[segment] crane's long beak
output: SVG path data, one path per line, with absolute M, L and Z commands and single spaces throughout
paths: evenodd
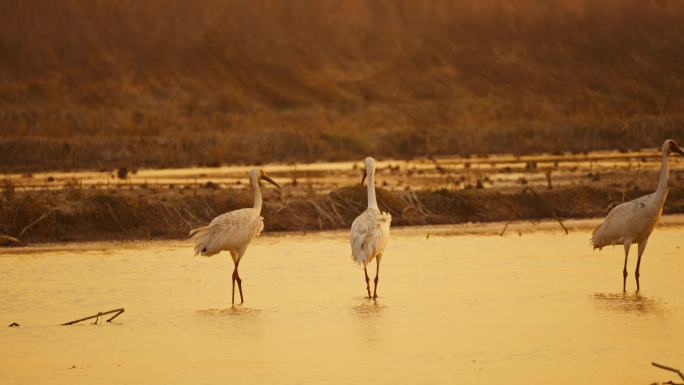
M 267 175 L 264 173 L 262 173 L 261 178 L 261 179 L 266 181 L 270 183 L 279 188 L 282 188 L 276 182 Z
M 362 179 L 360 185 L 364 185 L 363 184 L 367 175 L 367 173 L 365 169 L 364 168 Z
M 671 146 L 671 150 L 676 153 L 680 155 L 684 156 L 684 150 L 681 148 L 676 144 L 672 143 Z

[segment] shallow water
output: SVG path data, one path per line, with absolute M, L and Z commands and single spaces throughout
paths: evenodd
M 634 293 L 633 273 L 635 260 L 631 259 L 627 294 L 622 294 L 622 247 L 609 248 L 594 253 L 588 245 L 589 230 L 575 231 L 566 236 L 558 232 L 509 232 L 503 237 L 479 234 L 451 235 L 451 227 L 396 229 L 382 262 L 378 301 L 364 299 L 363 271 L 351 262 L 345 232 L 261 237 L 251 245 L 241 267 L 246 305 L 230 308 L 230 275 L 233 263 L 224 255 L 207 259 L 192 256 L 191 247 L 180 243 L 110 243 L 54 246 L 5 251 L 0 254 L 0 384 L 97 384 L 336 383 L 526 383 L 545 381 L 564 384 L 593 383 L 649 383 L 674 379 L 670 373 L 650 367 L 650 361 L 682 367 L 681 343 L 684 339 L 684 289 L 681 284 L 684 267 L 684 227 L 659 227 L 651 238 L 642 265 L 642 293 Z M 112 324 L 61 326 L 57 324 L 123 306 L 127 310 Z M 18 322 L 22 327 L 8 329 L 10 322 Z

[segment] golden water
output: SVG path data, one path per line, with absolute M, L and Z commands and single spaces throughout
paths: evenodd
M 681 344 L 684 340 L 684 240 L 682 227 L 660 227 L 652 236 L 642 264 L 642 293 L 634 294 L 634 259 L 630 260 L 628 293 L 622 294 L 622 247 L 593 252 L 588 244 L 589 230 L 573 231 L 567 237 L 558 232 L 509 232 L 503 237 L 479 234 L 451 235 L 449 227 L 396 229 L 382 264 L 377 302 L 363 298 L 365 287 L 362 270 L 351 263 L 345 232 L 260 237 L 250 247 L 241 266 L 246 305 L 230 308 L 230 260 L 224 255 L 207 259 L 192 256 L 190 246 L 177 242 L 62 245 L 5 251 L 0 256 L 0 384 L 312 384 L 561 383 L 649 383 L 674 379 L 670 373 L 650 367 L 650 361 L 684 367 Z M 113 324 L 55 325 L 119 306 L 127 309 Z M 8 329 L 10 322 L 18 322 L 22 326 Z

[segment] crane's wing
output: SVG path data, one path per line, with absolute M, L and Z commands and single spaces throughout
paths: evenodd
M 223 250 L 238 249 L 236 248 L 246 247 L 249 242 L 263 230 L 263 219 L 256 210 L 250 208 L 231 211 L 221 215 L 213 219 L 210 224 L 196 229 L 191 230 L 189 236 L 195 243 L 195 255 L 211 256 L 216 254 Z
M 592 234 L 591 242 L 594 248 L 601 248 L 608 245 L 623 244 L 627 241 L 631 242 L 644 233 L 651 230 L 655 220 L 657 220 L 658 208 L 654 203 L 654 194 L 650 194 L 630 201 L 625 202 L 613 208 L 608 214 L 603 222 L 595 228 Z
M 376 209 L 368 209 L 357 217 L 352 224 L 351 231 L 351 238 L 352 260 L 358 264 L 366 264 L 379 254 L 381 254 L 389 240 L 389 233 L 391 221 L 391 215 L 388 213 L 382 213 Z

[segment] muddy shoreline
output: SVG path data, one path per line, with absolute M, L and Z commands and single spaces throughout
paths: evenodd
M 204 188 L 197 190 L 160 189 L 156 190 L 87 189 L 79 190 L 66 189 L 55 191 L 45 190 L 16 193 L 10 196 L 6 193 L 0 202 L 0 232 L 18 238 L 21 243 L 123 240 L 183 239 L 191 228 L 205 224 L 219 214 L 239 208 L 252 206 L 252 192 L 246 189 L 214 188 Z M 378 199 L 381 209 L 392 214 L 394 226 L 430 225 L 556 219 L 576 219 L 600 217 L 616 204 L 652 192 L 636 188 L 626 189 L 601 186 L 568 186 L 554 189 L 522 188 L 517 191 L 492 189 L 397 191 L 378 188 Z M 365 209 L 365 188 L 356 186 L 335 189 L 326 194 L 303 197 L 284 198 L 278 190 L 265 190 L 265 204 L 262 212 L 266 232 L 307 231 L 328 230 L 348 228 L 355 217 Z M 684 187 L 672 187 L 664 210 L 665 214 L 684 213 Z

